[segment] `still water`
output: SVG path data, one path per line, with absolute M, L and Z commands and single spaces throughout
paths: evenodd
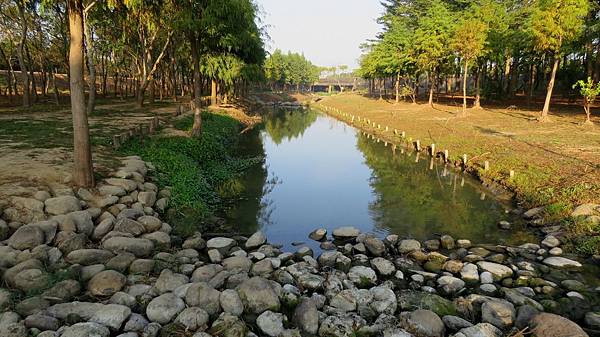
M 329 231 L 341 226 L 354 226 L 365 232 L 370 232 L 382 237 L 390 233 L 421 240 L 433 238 L 442 234 L 449 234 L 456 238 L 465 238 L 477 243 L 520 243 L 534 239 L 518 222 L 510 232 L 497 229 L 497 222 L 501 220 L 517 221 L 506 212 L 506 206 L 497 200 L 471 178 L 436 161 L 432 167 L 428 156 L 421 154 L 418 159 L 414 153 L 397 151 L 393 153 L 390 146 L 369 137 L 356 129 L 315 110 L 277 110 L 265 114 L 263 126 L 247 134 L 239 149 L 247 155 L 264 155 L 264 163 L 249 170 L 242 180 L 246 190 L 243 200 L 227 211 L 226 219 L 242 233 L 252 233 L 260 228 L 265 232 L 270 242 L 283 244 L 288 251 L 294 251 L 293 245 L 303 242 L 316 249 L 319 245 L 306 237 L 312 230 L 322 227 Z

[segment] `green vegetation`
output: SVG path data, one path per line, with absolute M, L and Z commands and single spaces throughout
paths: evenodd
M 295 87 L 298 92 L 306 86 L 310 86 L 318 80 L 321 69 L 314 65 L 301 54 L 288 52 L 288 54 L 283 54 L 278 48 L 269 57 L 265 62 L 264 67 L 265 78 L 269 83 L 272 90 L 284 90 L 291 86 Z
M 413 0 L 407 1 L 387 0 L 383 2 L 386 10 L 379 20 L 384 27 L 377 40 L 364 46 L 364 54 L 361 60 L 359 74 L 370 81 L 370 93 L 385 91 L 384 79 L 394 79 L 396 88 L 396 98 L 398 102 L 402 83 L 416 89 L 425 79 L 429 90 L 429 105 L 433 104 L 434 91 L 456 92 L 458 88 L 456 79 L 462 78 L 463 114 L 466 114 L 468 86 L 474 87 L 474 106 L 479 108 L 481 92 L 489 99 L 514 98 L 518 94 L 532 98 L 538 92 L 545 90 L 546 97 L 540 120 L 547 120 L 556 78 L 559 89 L 566 94 L 574 94 L 572 86 L 575 81 L 589 76 L 598 81 L 600 70 L 596 61 L 600 54 L 596 39 L 599 26 L 598 6 L 587 0 L 545 0 L 527 1 L 503 0 L 499 1 L 483 0 L 452 1 L 448 0 Z
M 188 236 L 201 229 L 201 226 L 209 226 L 208 219 L 222 208 L 227 200 L 239 195 L 241 188 L 235 181 L 244 170 L 260 162 L 263 158 L 237 158 L 235 152 L 241 125 L 237 120 L 222 114 L 204 112 L 202 117 L 204 121 L 202 138 L 179 136 L 156 136 L 146 140 L 142 143 L 138 140 L 127 143 L 122 149 L 123 154 L 140 155 L 144 160 L 152 162 L 157 168 L 157 178 L 160 186 L 170 186 L 172 190 L 168 219 L 179 235 Z M 174 123 L 175 128 L 186 131 L 191 131 L 193 120 L 192 116 L 187 116 Z

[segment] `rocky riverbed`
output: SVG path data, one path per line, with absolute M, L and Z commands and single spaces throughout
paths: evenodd
M 38 336 L 43 337 L 133 337 L 180 336 L 209 337 L 384 336 L 389 337 L 430 336 L 480 337 L 521 336 L 520 332 L 532 333 L 538 337 L 599 335 L 600 327 L 598 289 L 585 283 L 579 272 L 583 266 L 573 257 L 563 255 L 560 239 L 548 234 L 541 243 L 530 243 L 515 247 L 473 244 L 469 241 L 443 236 L 422 242 L 393 235 L 382 238 L 349 227 L 339 228 L 330 233 L 323 229 L 298 234 L 320 242 L 321 253 L 302 246 L 294 252 L 283 252 L 260 232 L 248 237 L 204 237 L 200 232 L 189 238 L 171 236 L 171 226 L 160 219 L 160 214 L 168 207 L 169 189 L 160 190 L 152 181 L 153 166 L 137 157 L 127 157 L 120 169 L 94 189 L 39 191 L 28 197 L 19 197 L 0 203 L 0 264 L 3 286 L 0 290 L 0 337 Z

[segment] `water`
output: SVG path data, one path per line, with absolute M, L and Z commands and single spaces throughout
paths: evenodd
M 245 190 L 244 199 L 226 212 L 225 219 L 242 233 L 250 234 L 259 229 L 265 232 L 270 242 L 283 244 L 288 251 L 294 251 L 293 244 L 303 242 L 316 249 L 319 245 L 306 237 L 312 230 L 322 227 L 330 231 L 341 226 L 354 226 L 365 232 L 370 232 L 382 237 L 390 233 L 423 240 L 446 234 L 480 243 L 521 243 L 533 240 L 533 236 L 520 224 L 507 213 L 507 206 L 496 199 L 471 178 L 437 161 L 431 166 L 431 160 L 427 155 L 397 151 L 393 153 L 390 146 L 371 138 L 352 127 L 314 110 L 300 111 L 279 110 L 266 114 L 264 126 L 248 134 L 240 146 L 240 151 L 249 155 L 264 155 L 265 163 L 250 169 L 242 180 Z M 515 228 L 509 231 L 498 230 L 497 222 L 501 220 L 516 222 Z

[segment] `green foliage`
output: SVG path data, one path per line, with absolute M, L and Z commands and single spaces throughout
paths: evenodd
M 600 93 L 600 83 L 595 83 L 592 78 L 588 77 L 587 81 L 580 80 L 572 86 L 574 89 L 578 87 L 580 88 L 580 93 L 584 99 L 584 107 L 587 117 L 587 122 L 590 122 L 589 118 L 590 114 L 591 105 L 593 104 L 597 97 Z
M 564 45 L 575 38 L 582 32 L 584 25 L 584 19 L 589 10 L 589 0 L 537 0 L 533 6 L 531 14 L 529 18 L 529 28 L 533 41 L 534 48 L 539 51 L 549 52 L 555 54 L 560 54 Z
M 232 183 L 239 175 L 249 167 L 261 161 L 261 158 L 236 158 L 235 151 L 237 137 L 233 136 L 239 134 L 240 123 L 229 116 L 204 112 L 202 117 L 204 121 L 202 138 L 195 138 L 178 136 L 174 137 L 154 137 L 147 140 L 143 143 L 136 141 L 129 142 L 122 149 L 123 154 L 138 154 L 145 160 L 152 162 L 157 168 L 157 175 L 159 186 L 172 186 L 172 196 L 170 201 L 171 213 L 170 219 L 175 226 L 175 230 L 184 235 L 191 234 L 194 230 L 198 230 L 198 226 L 222 207 L 226 201 L 222 197 L 233 197 L 241 192 L 239 186 Z M 180 120 L 174 124 L 177 129 L 189 131 L 193 123 L 192 115 Z
M 289 52 L 287 54 L 283 54 L 278 48 L 266 60 L 264 66 L 264 71 L 266 79 L 273 86 L 277 85 L 281 87 L 285 85 L 301 86 L 310 85 L 318 80 L 321 69 L 313 64 L 301 54 Z

